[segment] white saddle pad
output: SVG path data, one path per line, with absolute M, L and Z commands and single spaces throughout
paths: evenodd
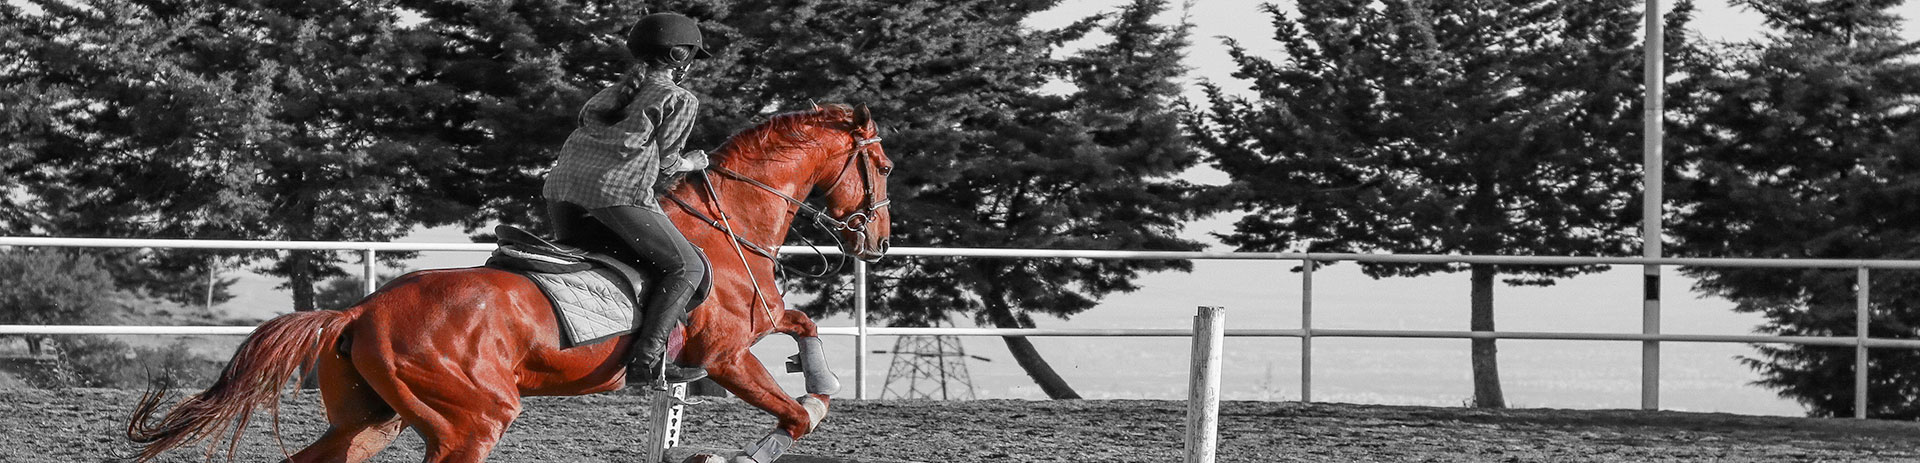
M 630 286 L 612 271 L 604 268 L 595 268 L 587 271 L 559 274 L 533 273 L 525 274 L 541 288 L 555 309 L 560 328 L 563 347 L 584 346 L 612 339 L 633 330 L 635 309 L 635 287 L 644 287 L 645 282 Z

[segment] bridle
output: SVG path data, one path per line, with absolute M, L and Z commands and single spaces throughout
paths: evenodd
M 762 182 L 717 165 L 710 166 L 708 170 L 729 178 L 747 183 L 781 198 L 796 207 L 790 215 L 803 211 L 813 215 L 816 220 L 831 222 L 836 231 L 851 231 L 858 236 L 857 246 L 866 247 L 867 228 L 880 210 L 889 207 L 891 200 L 876 201 L 874 182 L 867 172 L 871 153 L 869 146 L 876 144 L 882 140 L 878 136 L 859 139 L 844 153 L 849 158 L 826 191 L 836 191 L 846 177 L 845 172 L 857 163 L 864 186 L 863 207 L 837 219 L 817 208 Z M 776 273 L 780 272 L 780 263 L 776 252 L 742 237 L 734 232 L 709 175 L 702 175 L 701 179 L 720 219 L 716 221 L 675 195 L 664 195 L 691 215 L 726 234 L 735 244 L 736 255 L 745 263 L 743 248 L 773 261 Z M 748 266 L 747 275 L 752 284 L 755 300 L 770 321 L 777 318 L 761 289 L 758 278 Z M 879 250 L 884 253 L 884 246 Z
M 825 211 L 810 205 L 765 183 L 718 165 L 712 166 L 707 169 L 728 178 L 744 182 L 776 196 L 797 207 L 790 214 L 805 212 L 816 219 L 832 226 L 833 230 L 851 232 L 857 236 L 856 246 L 866 246 L 869 227 L 879 211 L 890 207 L 891 199 L 876 201 L 875 183 L 868 172 L 871 154 L 870 146 L 878 143 L 883 139 L 877 136 L 859 139 L 843 154 L 847 155 L 847 161 L 836 175 L 834 183 L 827 188 L 828 192 L 836 191 L 846 179 L 846 171 L 857 167 L 864 189 L 861 208 L 855 210 L 842 217 L 833 217 Z M 737 243 L 756 254 L 772 259 L 777 258 L 773 250 L 733 234 L 730 227 L 724 224 L 725 212 L 721 209 L 722 220 L 712 219 L 677 196 L 667 194 L 667 197 L 695 217 L 716 228 L 726 232 Z M 709 194 L 718 210 L 720 202 L 708 176 L 703 176 Z

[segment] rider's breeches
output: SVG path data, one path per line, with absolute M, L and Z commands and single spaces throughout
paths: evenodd
M 674 320 L 689 310 L 690 299 L 706 276 L 706 268 L 696 249 L 657 206 L 612 206 L 588 210 L 572 203 L 552 202 L 549 209 L 558 240 L 579 244 L 591 243 L 612 247 L 612 251 L 639 264 L 640 270 L 654 272 L 656 288 L 646 303 L 648 313 L 671 309 L 675 314 L 673 318 L 638 316 L 635 321 L 637 325 L 654 318 Z

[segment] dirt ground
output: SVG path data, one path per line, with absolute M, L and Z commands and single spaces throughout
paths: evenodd
M 1668 412 L 1529 409 L 1494 411 L 1447 408 L 1277 402 L 1229 402 L 1222 405 L 1220 462 L 1310 461 L 1315 462 L 1601 462 L 1694 461 L 1735 462 L 1920 461 L 1920 423 L 1830 420 Z M 819 431 L 796 444 L 795 453 L 936 462 L 1068 461 L 1123 462 L 1179 462 L 1182 458 L 1185 406 L 1183 402 L 1135 400 L 1095 401 L 849 401 L 838 401 Z M 94 389 L 58 390 L 0 389 L 0 462 L 113 462 L 135 450 L 121 435 L 137 391 Z M 620 392 L 585 397 L 531 398 L 490 462 L 637 462 L 648 404 L 645 396 Z M 687 445 L 735 448 L 760 437 L 772 424 L 772 419 L 731 398 L 689 408 Z M 314 393 L 287 399 L 281 425 L 286 444 L 295 450 L 325 429 Z M 235 461 L 276 461 L 283 457 L 270 432 L 270 421 L 261 416 L 241 442 Z M 421 439 L 409 432 L 375 461 L 412 462 L 421 459 Z M 169 454 L 164 461 L 203 461 L 203 453 L 189 448 Z

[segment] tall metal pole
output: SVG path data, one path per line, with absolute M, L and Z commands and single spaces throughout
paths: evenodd
M 1647 0 L 1645 7 L 1645 88 L 1643 146 L 1643 255 L 1648 258 L 1662 258 L 1663 148 L 1664 96 L 1664 33 L 1659 0 Z M 1644 341 L 1642 359 L 1641 408 L 1650 410 L 1659 409 L 1660 345 L 1658 341 Z M 1659 265 L 1645 265 L 1643 291 L 1643 334 L 1659 334 L 1661 330 L 1660 283 L 1661 271 Z

